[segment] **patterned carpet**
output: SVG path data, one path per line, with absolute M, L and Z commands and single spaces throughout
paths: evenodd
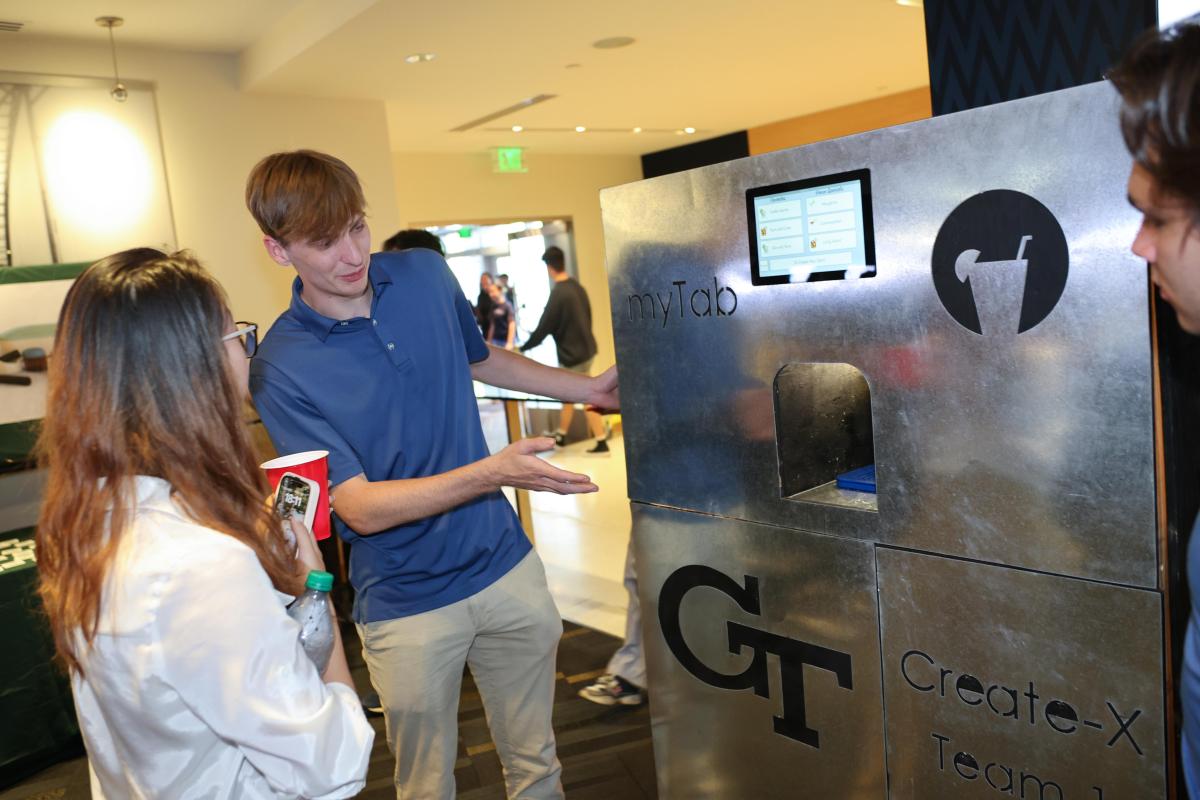
M 554 722 L 567 800 L 641 800 L 657 797 L 648 708 L 604 708 L 579 698 L 576 691 L 602 673 L 608 659 L 620 643 L 616 638 L 566 622 L 559 650 Z M 490 739 L 478 693 L 468 673 L 464 678 L 459 718 L 459 755 L 455 771 L 459 800 L 504 800 L 505 796 L 499 760 Z M 54 766 L 0 793 L 0 800 L 86 800 L 89 796 L 86 760 L 80 758 Z M 372 718 L 377 734 L 364 791 L 358 796 L 367 800 L 389 800 L 395 796 L 391 781 L 393 759 L 387 751 L 382 718 Z M 343 629 L 355 682 L 363 689 L 369 686 L 354 628 Z

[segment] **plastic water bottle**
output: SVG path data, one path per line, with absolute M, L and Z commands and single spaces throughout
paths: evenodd
M 318 672 L 323 674 L 329 662 L 335 640 L 334 621 L 328 594 L 333 584 L 333 576 L 326 571 L 309 571 L 306 582 L 306 591 L 288 607 L 288 615 L 300 625 L 299 639 L 305 651 L 316 667 Z

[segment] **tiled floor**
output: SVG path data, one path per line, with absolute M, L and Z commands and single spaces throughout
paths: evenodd
M 609 439 L 610 455 L 592 457 L 583 452 L 593 444 L 590 440 L 558 449 L 547 457 L 550 462 L 563 469 L 588 474 L 601 490 L 593 494 L 561 496 L 549 493 L 536 493 L 531 496 L 537 549 L 545 565 L 550 588 L 564 619 L 617 636 L 623 636 L 627 596 L 622 582 L 627 546 L 630 538 L 631 520 L 626 485 L 623 441 L 618 431 Z
M 631 525 L 626 479 L 624 445 L 619 426 L 609 441 L 609 455 L 589 455 L 584 452 L 594 444 L 591 439 L 558 448 L 543 457 L 560 468 L 589 475 L 600 488 L 598 493 L 562 496 L 551 493 L 531 493 L 536 548 L 545 565 L 551 591 L 564 619 L 619 637 L 623 636 L 627 596 L 623 584 L 623 572 Z M 481 418 L 490 449 L 495 452 L 507 443 L 502 404 L 483 401 L 480 405 Z

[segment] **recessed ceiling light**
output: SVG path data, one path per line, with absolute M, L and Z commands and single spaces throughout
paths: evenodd
M 919 8 L 923 7 L 923 0 L 896 0 L 896 3 L 901 6 Z
M 636 41 L 633 37 L 625 36 L 618 36 L 614 37 L 610 37 L 599 40 L 593 43 L 593 47 L 599 49 L 613 49 L 625 47 L 631 45 Z
M 416 53 L 408 55 L 404 59 L 405 63 L 413 64 L 431 61 L 436 58 L 436 54 L 432 53 Z
M 633 127 L 632 132 L 636 134 L 640 134 L 641 133 L 643 129 L 640 127 Z
M 584 126 L 576 126 L 575 128 L 575 132 L 579 133 L 583 133 L 588 129 Z
M 683 129 L 685 134 L 694 134 L 696 130 L 694 127 L 686 127 Z
M 523 131 L 523 126 L 519 125 L 513 125 L 511 129 L 513 133 L 518 133 L 522 131 Z

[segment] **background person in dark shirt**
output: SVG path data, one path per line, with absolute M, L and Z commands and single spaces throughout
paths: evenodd
M 494 303 L 490 295 L 490 290 L 494 283 L 491 273 L 483 272 L 480 276 L 480 289 L 476 303 L 474 307 L 476 319 L 480 327 L 481 332 L 486 339 L 488 332 Z
M 592 317 L 589 299 L 582 285 L 566 273 L 563 250 L 551 245 L 542 256 L 554 285 L 539 323 L 520 350 L 523 353 L 539 345 L 548 336 L 554 338 L 559 365 L 567 369 L 589 375 L 597 347 L 592 331 Z M 587 411 L 589 430 L 598 441 L 587 453 L 605 453 L 609 451 L 607 440 L 608 436 L 602 417 L 597 412 Z M 574 413 L 573 404 L 563 404 L 559 426 L 554 433 L 555 444 L 563 445 Z
M 489 288 L 489 295 L 493 303 L 488 328 L 485 338 L 490 344 L 510 350 L 514 349 L 516 323 L 512 306 L 505 298 L 500 285 L 494 283 Z
M 418 248 L 429 249 L 444 257 L 446 253 L 442 241 L 436 234 L 424 229 L 406 229 L 397 232 L 383 243 L 382 251 L 395 251 Z
M 499 273 L 496 278 L 496 283 L 500 288 L 504 297 L 511 306 L 513 311 L 514 322 L 518 322 L 517 315 L 517 305 L 515 289 L 510 283 L 509 277 L 507 273 Z

